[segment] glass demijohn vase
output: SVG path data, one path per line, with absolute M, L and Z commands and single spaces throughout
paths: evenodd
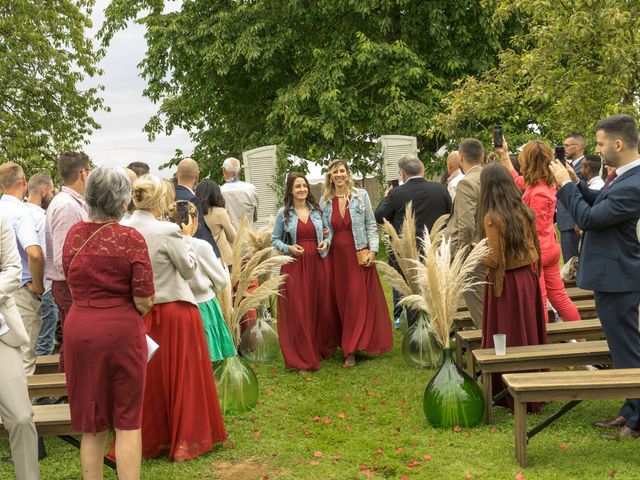
M 406 331 L 402 344 L 402 351 L 405 361 L 409 366 L 417 368 L 434 368 L 440 364 L 442 356 L 442 350 L 434 336 L 425 313 L 418 313 L 418 320 Z
M 428 384 L 425 390 L 423 404 L 424 412 L 427 419 L 434 427 L 451 427 L 456 426 L 467 427 L 479 424 L 482 420 L 484 412 L 484 400 L 481 388 L 476 381 L 458 367 L 453 359 L 451 348 L 444 348 L 443 353 L 443 358 L 441 367 Z
M 259 308 L 259 313 L 253 326 L 247 329 L 242 333 L 239 345 L 239 350 L 243 357 L 250 361 L 259 362 L 268 362 L 276 359 L 280 348 L 277 334 L 268 321 L 272 318 L 265 306 L 261 305 Z
M 235 356 L 226 358 L 215 367 L 214 373 L 218 397 L 221 409 L 223 414 L 233 414 L 242 413 L 250 409 L 255 408 L 258 398 L 258 380 L 253 370 L 247 361 L 241 358 Z

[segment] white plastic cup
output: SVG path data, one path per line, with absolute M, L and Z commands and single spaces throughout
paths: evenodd
M 505 355 L 506 353 L 506 334 L 495 334 L 494 333 L 493 338 L 495 349 L 495 354 L 498 355 Z

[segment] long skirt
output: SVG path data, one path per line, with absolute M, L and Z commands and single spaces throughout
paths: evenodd
M 236 356 L 236 351 L 228 328 L 225 322 L 218 300 L 214 298 L 209 301 L 197 304 L 202 318 L 205 335 L 210 355 L 211 361 L 218 361 L 228 357 Z

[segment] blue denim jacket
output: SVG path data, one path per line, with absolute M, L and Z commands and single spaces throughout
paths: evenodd
M 353 195 L 349 204 L 349 209 L 352 222 L 352 229 L 356 250 L 360 250 L 367 247 L 374 252 L 378 252 L 379 244 L 376 221 L 368 194 L 365 189 L 357 189 L 358 195 Z M 331 227 L 332 206 L 332 202 L 329 202 L 325 205 L 320 204 L 323 209 L 323 220 Z M 330 227 L 331 237 L 333 236 L 333 231 Z
M 284 215 L 284 207 L 281 207 L 276 214 L 275 222 L 272 233 L 272 246 L 278 251 L 288 255 L 291 255 L 288 249 L 289 245 L 283 241 L 287 232 L 289 233 L 293 245 L 297 243 L 297 233 L 298 217 L 293 207 L 289 211 L 289 217 L 285 224 Z M 331 234 L 325 239 L 323 233 L 323 228 L 329 228 L 329 225 L 325 224 L 322 214 L 318 210 L 311 209 L 310 218 L 315 228 L 317 237 L 317 244 L 321 243 L 323 240 L 327 240 L 328 245 L 330 245 L 331 239 Z M 324 252 L 320 253 L 321 257 L 325 257 L 328 253 L 328 247 Z

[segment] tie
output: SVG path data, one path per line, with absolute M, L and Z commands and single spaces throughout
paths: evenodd
M 603 188 L 604 189 L 608 188 L 613 181 L 617 178 L 617 173 L 615 170 L 607 179 L 605 184 Z

